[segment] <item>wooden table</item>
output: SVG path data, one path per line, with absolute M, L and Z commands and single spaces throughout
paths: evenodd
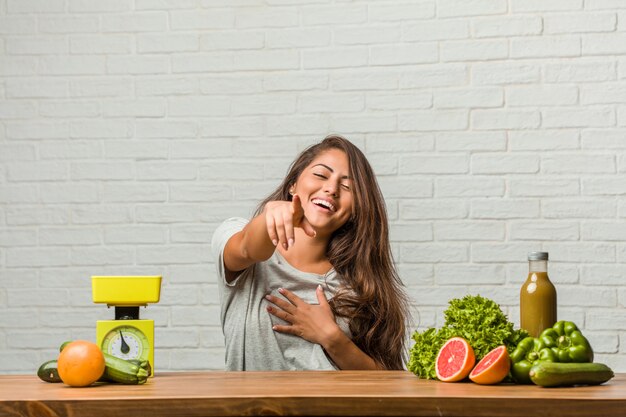
M 50 416 L 93 417 L 105 416 L 128 417 L 265 415 L 354 416 L 465 416 L 516 417 L 577 416 L 626 417 L 626 374 L 619 374 L 605 385 L 590 387 L 554 388 L 502 384 L 493 386 L 481 386 L 471 383 L 446 383 L 419 379 L 409 372 L 397 371 L 370 372 L 366 371 L 311 372 L 195 372 L 159 373 L 146 384 L 139 386 L 104 384 L 83 388 L 71 388 L 59 383 L 55 384 L 42 382 L 36 376 L 16 375 L 0 376 L 0 417 L 46 417 Z

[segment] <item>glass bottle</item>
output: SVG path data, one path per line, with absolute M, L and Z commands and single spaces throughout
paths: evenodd
M 548 327 L 552 327 L 557 320 L 557 296 L 555 286 L 550 282 L 547 271 L 548 252 L 531 252 L 528 254 L 529 268 L 529 274 L 520 291 L 520 316 L 521 328 L 529 332 L 530 336 L 534 337 L 538 337 L 541 332 Z

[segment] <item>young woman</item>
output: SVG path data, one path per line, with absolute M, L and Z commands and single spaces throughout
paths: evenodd
M 388 224 L 384 201 L 371 167 L 363 153 L 349 141 L 339 136 L 330 136 L 300 153 L 280 186 L 260 204 L 252 221 L 235 218 L 225 221 L 216 231 L 211 242 L 217 266 L 221 303 L 221 318 L 226 344 L 226 368 L 232 370 L 403 369 L 406 351 L 407 299 L 392 260 L 388 235 Z

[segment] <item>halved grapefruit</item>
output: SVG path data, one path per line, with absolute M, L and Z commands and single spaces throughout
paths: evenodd
M 505 346 L 501 345 L 491 351 L 481 359 L 471 372 L 469 377 L 473 382 L 486 385 L 500 383 L 508 374 L 510 369 L 511 363 L 509 355 Z
M 454 337 L 445 342 L 437 356 L 435 365 L 437 378 L 442 381 L 447 382 L 456 382 L 465 379 L 473 368 L 475 363 L 475 355 L 473 350 L 468 341 L 461 337 Z

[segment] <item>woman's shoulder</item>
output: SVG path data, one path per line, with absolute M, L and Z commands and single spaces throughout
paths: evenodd
M 221 233 L 232 230 L 242 230 L 249 221 L 249 220 L 244 218 L 238 217 L 230 217 L 219 224 L 214 233 L 215 234 Z
M 220 227 L 226 225 L 243 225 L 245 226 L 249 221 L 248 219 L 240 217 L 232 217 L 225 219 L 220 225 Z
M 248 222 L 249 220 L 243 218 L 237 217 L 231 217 L 222 222 L 215 230 L 212 237 L 212 246 L 214 250 L 218 249 L 222 249 L 226 242 L 231 237 L 236 233 L 242 230 Z

